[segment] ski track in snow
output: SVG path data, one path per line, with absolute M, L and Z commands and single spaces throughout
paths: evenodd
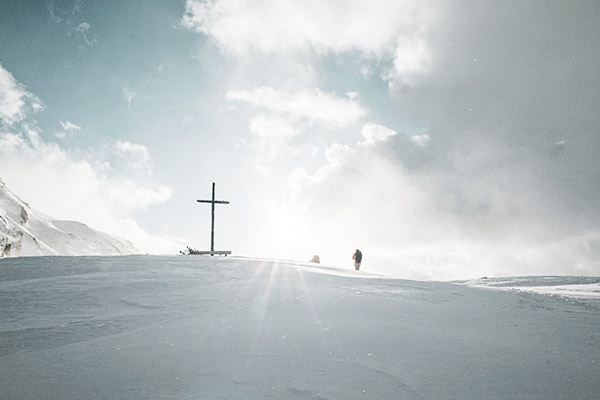
M 408 281 L 322 265 L 235 257 L 171 256 L 127 256 L 123 257 L 32 257 L 0 260 L 0 377 L 3 399 L 73 399 L 96 398 L 143 399 L 317 399 L 593 399 L 600 393 L 600 309 L 595 298 L 574 299 L 526 292 L 521 289 L 598 284 L 597 278 L 545 277 L 497 278 L 457 283 Z M 490 286 L 509 290 L 487 290 Z

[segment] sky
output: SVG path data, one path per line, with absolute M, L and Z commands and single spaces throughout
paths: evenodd
M 195 201 L 210 198 L 212 182 L 216 182 L 216 198 L 232 203 L 216 206 L 215 248 L 247 256 L 307 260 L 317 253 L 323 263 L 352 267 L 351 256 L 357 247 L 364 253 L 363 269 L 415 279 L 458 279 L 490 275 L 600 275 L 600 251 L 600 4 L 595 1 L 349 1 L 251 1 L 247 0 L 102 2 L 86 1 L 5 1 L 0 1 L 0 176 L 10 189 L 39 211 L 60 219 L 73 219 L 132 240 L 143 253 L 176 253 L 188 245 L 202 250 L 210 247 L 210 206 Z

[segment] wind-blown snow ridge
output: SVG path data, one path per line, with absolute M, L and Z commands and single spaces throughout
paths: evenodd
M 0 258 L 7 257 L 53 255 L 116 255 L 135 254 L 139 252 L 132 243 L 119 237 L 98 231 L 80 222 L 56 220 L 33 209 L 10 190 L 0 177 Z
M 600 277 L 555 276 L 533 276 L 529 277 L 486 278 L 476 279 L 464 282 L 467 286 L 489 288 L 503 290 L 510 290 L 535 293 L 563 297 L 583 299 L 600 299 Z

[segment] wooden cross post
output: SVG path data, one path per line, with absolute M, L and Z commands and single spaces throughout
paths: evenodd
M 211 210 L 212 214 L 211 223 L 211 247 L 210 254 L 213 255 L 217 253 L 226 255 L 231 253 L 230 251 L 224 252 L 215 252 L 214 247 L 214 237 L 215 215 L 215 204 L 229 204 L 229 201 L 215 200 L 215 184 L 213 181 L 212 186 L 212 200 L 197 200 L 197 202 L 204 203 L 211 203 Z

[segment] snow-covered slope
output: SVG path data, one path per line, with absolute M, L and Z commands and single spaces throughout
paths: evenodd
M 114 255 L 135 254 L 139 252 L 132 243 L 119 237 L 98 231 L 80 222 L 55 220 L 33 209 L 7 188 L 4 182 L 0 178 L 0 257 L 34 256 L 45 255 Z
M 17 258 L 0 260 L 0 396 L 3 400 L 158 399 L 227 399 L 368 400 L 372 399 L 483 400 L 587 400 L 600 398 L 600 302 L 593 298 L 575 300 L 527 292 L 492 290 L 442 282 L 420 282 L 378 277 L 362 271 L 311 264 L 227 257 L 183 256 L 128 256 L 124 257 L 83 257 Z M 542 277 L 529 284 L 541 286 Z

